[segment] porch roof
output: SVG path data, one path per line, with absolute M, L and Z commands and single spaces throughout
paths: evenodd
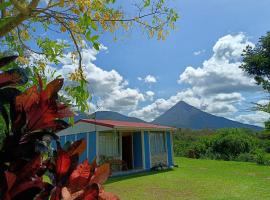
M 155 130 L 176 130 L 175 128 L 167 126 L 158 125 L 149 123 L 137 122 L 118 121 L 112 120 L 104 120 L 86 119 L 82 119 L 78 121 L 80 122 L 84 122 L 102 126 L 118 129 L 145 129 L 150 130 L 148 129 Z

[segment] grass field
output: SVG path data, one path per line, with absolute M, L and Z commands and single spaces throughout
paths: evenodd
M 227 161 L 198 160 L 183 158 L 175 158 L 175 161 L 180 167 L 170 171 L 145 173 L 129 176 L 110 179 L 105 186 L 105 190 L 113 192 L 119 196 L 122 200 L 129 200 L 133 199 L 148 200 L 158 199 L 163 200 L 172 199 L 195 200 L 270 200 L 270 166 L 259 166 L 254 163 L 235 162 Z

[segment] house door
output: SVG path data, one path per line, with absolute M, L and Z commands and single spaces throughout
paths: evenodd
M 122 136 L 122 160 L 126 162 L 127 163 L 127 167 L 128 169 L 132 169 L 133 163 L 132 164 L 133 159 L 132 150 L 132 136 L 130 135 L 124 135 L 126 136 Z

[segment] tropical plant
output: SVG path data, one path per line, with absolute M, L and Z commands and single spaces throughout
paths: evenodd
M 57 94 L 63 84 L 63 79 L 58 79 L 51 81 L 45 88 L 40 78 L 38 77 L 39 82 L 38 86 L 35 85 L 22 92 L 15 87 L 27 83 L 27 77 L 24 69 L 17 68 L 0 73 L 0 112 L 5 122 L 5 138 L 0 153 L 0 199 L 9 200 L 29 199 L 44 200 L 50 199 L 52 200 L 99 199 L 119 199 L 115 195 L 105 192 L 101 185 L 106 181 L 110 174 L 110 168 L 109 164 L 104 164 L 98 167 L 95 161 L 90 165 L 87 160 L 78 165 L 78 159 L 80 155 L 86 148 L 86 141 L 82 139 L 71 144 L 67 144 L 62 148 L 55 132 L 67 127 L 69 125 L 62 119 L 74 115 L 65 104 L 60 102 Z M 3 67 L 17 58 L 16 56 L 11 56 L 0 59 L 0 67 Z M 52 153 L 50 150 L 50 144 L 52 140 L 56 140 L 57 148 Z

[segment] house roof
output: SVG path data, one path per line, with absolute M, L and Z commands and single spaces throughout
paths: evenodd
M 154 124 L 139 122 L 130 122 L 124 121 L 106 120 L 86 119 L 82 119 L 78 121 L 80 122 L 84 122 L 93 124 L 107 127 L 119 129 L 152 129 L 174 130 L 175 128 L 167 126 L 158 125 Z

